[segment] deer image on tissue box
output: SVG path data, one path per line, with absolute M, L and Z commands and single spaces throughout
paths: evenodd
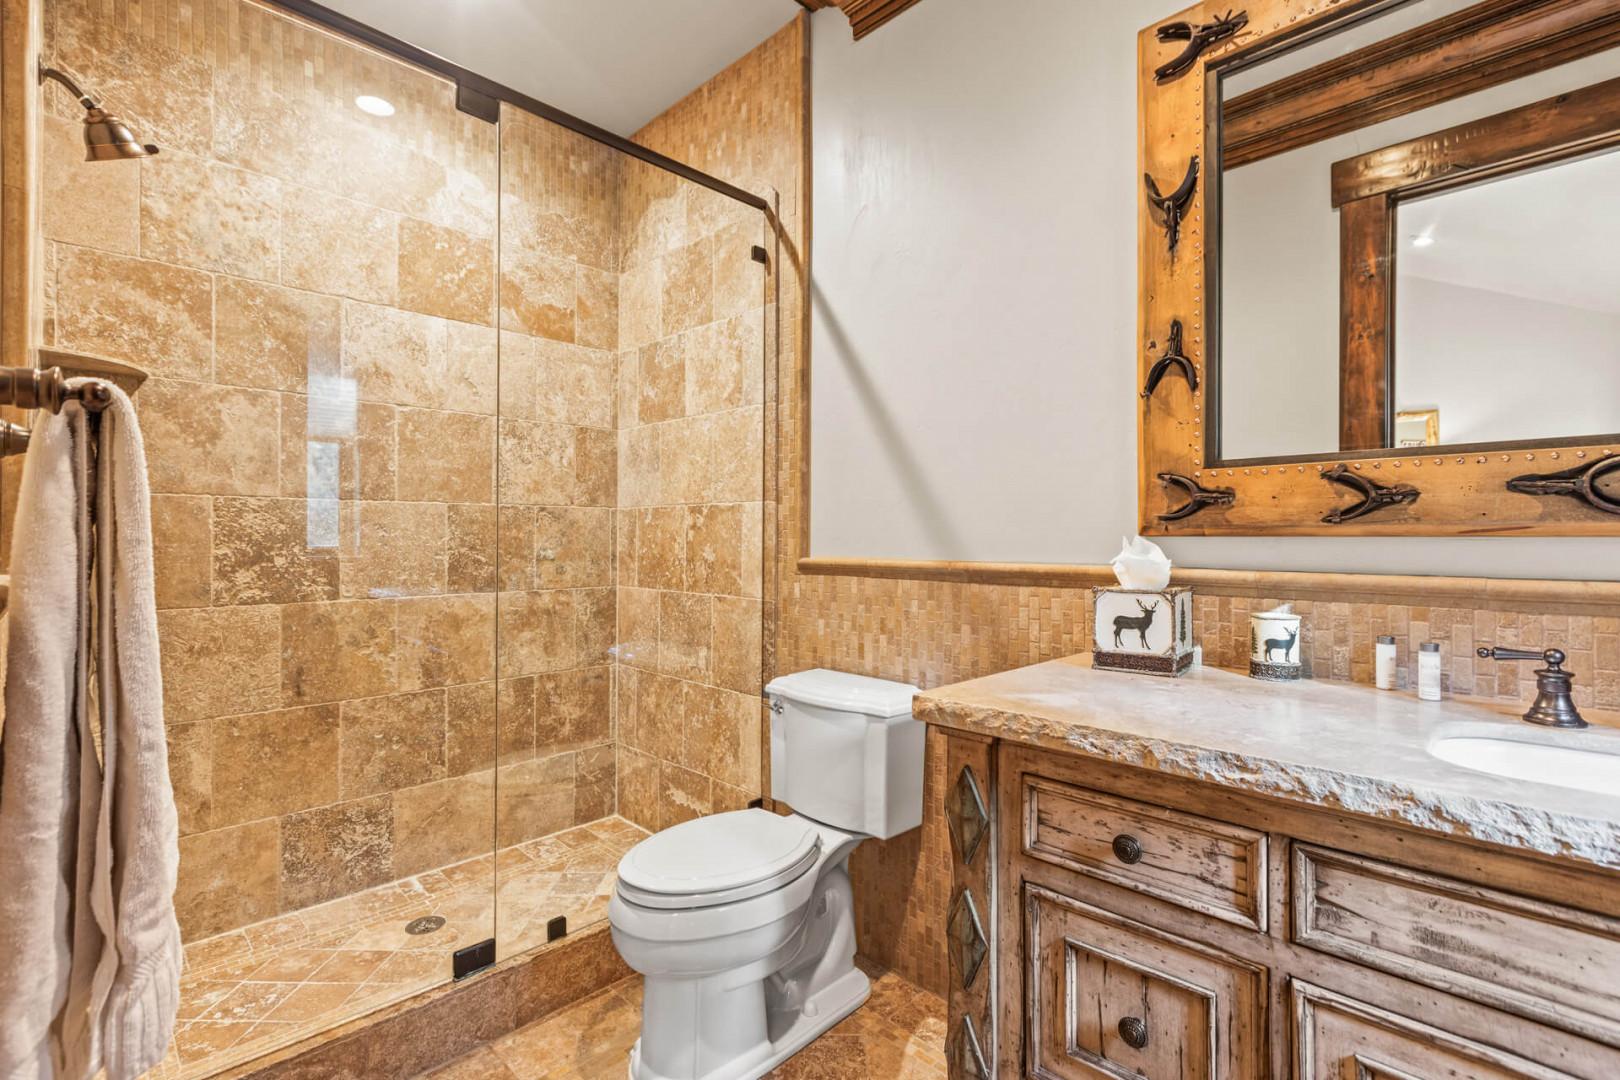
M 1168 586 L 1172 564 L 1159 547 L 1139 536 L 1124 540 L 1120 554 L 1111 563 L 1120 584 L 1116 587 L 1094 587 L 1093 667 L 1174 676 L 1189 668 L 1195 655 L 1192 634 L 1192 589 Z
M 1159 590 L 1143 590 L 1114 587 L 1094 587 L 1093 667 L 1165 675 L 1179 675 L 1189 667 L 1193 658 L 1192 621 L 1192 589 L 1185 587 L 1170 587 Z

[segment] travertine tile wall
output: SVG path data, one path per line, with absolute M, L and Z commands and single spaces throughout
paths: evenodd
M 619 806 L 622 815 L 652 830 L 710 812 L 740 808 L 760 794 L 764 465 L 766 270 L 750 253 L 767 240 L 762 212 L 642 162 L 625 164 L 621 227 L 625 245 L 620 309 L 618 570 L 620 630 L 618 662 Z
M 166 708 L 183 835 L 179 909 L 187 938 L 205 936 L 598 817 L 615 805 L 608 659 L 616 618 L 610 558 L 616 482 L 612 374 L 617 345 L 617 166 L 611 153 L 536 121 L 508 125 L 502 264 L 496 269 L 497 128 L 454 110 L 454 87 L 247 0 L 47 0 L 47 56 L 108 97 L 163 154 L 139 163 L 83 164 L 76 104 L 48 88 L 43 193 L 45 342 L 136 363 L 153 373 L 138 395 L 152 481 Z M 395 117 L 369 118 L 352 104 L 361 91 L 392 101 Z M 499 832 L 496 828 L 496 694 L 500 694 Z M 498 382 L 497 332 L 510 378 Z M 498 619 L 503 681 L 495 685 Z

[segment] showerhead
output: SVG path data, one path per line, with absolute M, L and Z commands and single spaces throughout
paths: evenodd
M 157 154 L 160 150 L 155 144 L 142 144 L 121 118 L 106 111 L 80 89 L 72 79 L 59 70 L 41 65 L 39 72 L 40 81 L 53 80 L 66 87 L 86 110 L 83 132 L 87 161 L 102 161 L 144 157 Z

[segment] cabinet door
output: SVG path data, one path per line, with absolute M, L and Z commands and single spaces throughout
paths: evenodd
M 1344 996 L 1295 980 L 1291 986 L 1296 1028 L 1297 1080 L 1571 1080 L 1568 1074 Z
M 1029 1054 L 1030 1075 L 1042 1078 L 1140 1080 L 1255 1080 L 1266 1075 L 1264 1035 L 1265 969 L 1213 949 L 1142 926 L 1030 883 L 1025 888 Z

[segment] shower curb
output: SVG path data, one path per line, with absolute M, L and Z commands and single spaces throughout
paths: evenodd
M 608 924 L 603 922 L 555 942 L 508 959 L 461 982 L 439 986 L 318 1035 L 214 1074 L 213 1080 L 377 1080 L 385 1077 L 405 1080 L 449 1062 L 474 1049 L 563 1008 L 633 974 L 613 948 Z

